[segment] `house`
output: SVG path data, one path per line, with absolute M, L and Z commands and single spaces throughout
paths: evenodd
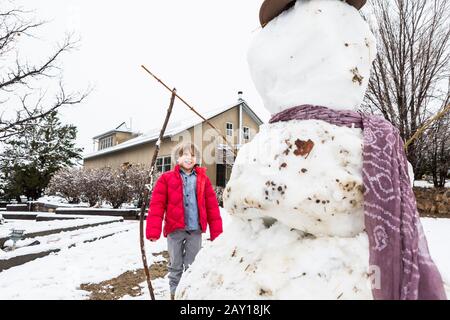
M 202 114 L 206 121 L 195 115 L 191 119 L 171 123 L 170 121 L 161 144 L 157 162 L 157 171 L 164 172 L 173 169 L 177 157 L 174 153 L 179 144 L 187 142 L 195 143 L 201 154 L 200 165 L 207 168 L 207 174 L 213 185 L 224 187 L 229 179 L 236 154 L 242 145 L 249 142 L 259 131 L 259 127 L 263 122 L 242 98 L 242 92 L 239 92 L 239 99 L 233 104 Z M 138 135 L 125 128 L 123 124 L 115 129 L 94 137 L 94 142 L 97 146 L 97 151 L 84 157 L 84 164 L 85 168 L 119 167 L 130 164 L 150 164 L 160 132 L 160 127 L 144 134 Z M 221 134 L 219 135 L 207 122 L 211 123 Z M 227 142 L 220 136 L 226 137 Z

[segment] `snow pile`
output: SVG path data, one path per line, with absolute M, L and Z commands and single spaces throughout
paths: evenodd
M 362 183 L 362 133 L 360 129 L 334 126 L 323 121 L 309 120 L 307 121 L 292 121 L 261 126 L 259 134 L 250 143 L 243 146 L 235 162 L 230 180 L 224 192 L 224 207 L 231 215 L 235 215 L 243 219 L 251 219 L 267 217 L 279 220 L 287 226 L 318 236 L 355 236 L 364 230 Z M 314 141 L 314 146 L 308 156 L 297 155 L 296 141 Z
M 295 7 L 283 13 L 268 24 L 255 38 L 248 53 L 248 62 L 254 83 L 264 102 L 266 108 L 272 113 L 276 113 L 286 108 L 306 104 L 313 104 L 342 109 L 357 109 L 363 100 L 370 76 L 371 65 L 376 56 L 376 41 L 367 24 L 354 7 L 337 0 L 317 0 L 313 1 L 297 1 Z

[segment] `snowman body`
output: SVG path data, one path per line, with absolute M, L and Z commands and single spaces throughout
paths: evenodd
M 320 120 L 292 120 L 263 125 L 252 141 L 241 148 L 236 159 L 230 180 L 224 192 L 224 207 L 231 216 L 231 220 L 220 237 L 201 251 L 192 266 L 182 278 L 177 293 L 179 298 L 202 299 L 372 299 L 369 264 L 369 243 L 364 228 L 362 164 L 363 137 L 361 129 L 336 126 Z M 289 10 L 282 13 L 265 27 L 255 39 L 249 51 L 248 59 L 253 80 L 268 110 L 274 114 L 292 107 L 309 104 L 341 110 L 356 110 L 362 103 L 370 75 L 370 66 L 376 55 L 375 40 L 367 24 L 356 9 L 338 0 L 300 0 Z M 313 147 L 308 154 L 300 152 L 300 142 L 313 141 Z

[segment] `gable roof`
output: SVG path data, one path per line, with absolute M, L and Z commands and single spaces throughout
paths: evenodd
M 91 153 L 84 157 L 85 160 L 133 147 L 143 144 L 155 141 L 159 138 L 161 128 L 154 128 L 146 133 L 112 147 Z M 164 136 L 164 138 L 170 138 L 184 131 L 204 122 L 204 120 L 197 116 L 190 119 L 179 120 L 169 125 L 166 129 Z M 263 124 L 263 122 L 246 103 L 244 99 L 239 99 L 237 103 L 209 111 L 210 112 L 203 113 L 203 117 L 208 120 L 217 116 L 237 106 L 242 105 L 244 111 L 259 125 Z M 114 130 L 110 131 L 114 133 Z M 104 134 L 100 136 L 106 135 Z
M 114 129 L 101 134 L 94 137 L 92 138 L 95 140 L 108 136 L 115 133 L 132 133 L 132 131 L 126 127 L 126 123 L 124 122 Z

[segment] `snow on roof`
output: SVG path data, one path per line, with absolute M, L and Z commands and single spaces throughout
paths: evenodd
M 84 157 L 85 160 L 106 154 L 119 151 L 125 149 L 158 140 L 161 128 L 155 128 L 137 137 L 124 142 L 112 147 L 91 153 Z M 172 137 L 183 131 L 202 123 L 204 120 L 196 115 L 190 117 L 187 119 L 178 120 L 168 125 L 165 132 L 164 138 L 168 137 Z M 262 122 L 243 100 L 241 100 L 229 105 L 201 113 L 205 119 L 210 119 L 243 103 L 243 106 L 251 113 L 253 117 L 256 117 L 255 121 L 262 123 Z

